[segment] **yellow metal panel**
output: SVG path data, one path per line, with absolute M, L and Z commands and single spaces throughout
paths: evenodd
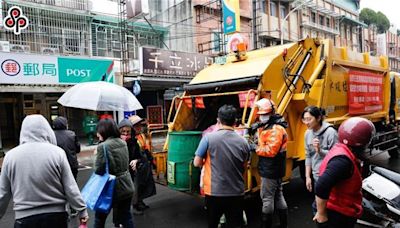
M 199 72 L 196 76 L 189 84 L 198 84 L 211 82 L 232 80 L 254 76 L 260 76 L 276 57 L 280 56 L 284 49 L 297 45 L 294 43 L 285 45 L 269 48 L 261 49 L 254 51 L 248 52 L 247 55 L 248 56 L 247 60 L 234 62 L 236 61 L 236 57 L 232 56 L 228 57 L 227 63 L 223 65 L 215 64 L 212 65 Z

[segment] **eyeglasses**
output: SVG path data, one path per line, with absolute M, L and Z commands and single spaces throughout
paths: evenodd
M 302 117 L 302 121 L 305 125 L 306 124 L 312 121 L 313 119 L 313 117 L 304 117 L 303 119 Z

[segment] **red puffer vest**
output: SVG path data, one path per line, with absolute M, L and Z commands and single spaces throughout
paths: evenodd
M 331 191 L 327 205 L 327 208 L 347 216 L 357 218 L 361 217 L 362 213 L 362 195 L 361 191 L 362 181 L 361 173 L 359 168 L 360 164 L 355 156 L 345 144 L 337 143 L 329 152 L 324 159 L 321 164 L 320 169 L 320 175 L 322 176 L 326 168 L 329 161 L 336 156 L 343 155 L 347 156 L 352 162 L 353 166 L 353 175 L 349 178 L 345 180 L 340 181 L 337 185 L 335 185 Z

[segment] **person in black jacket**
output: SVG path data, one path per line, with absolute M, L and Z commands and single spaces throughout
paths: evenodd
M 81 149 L 80 144 L 78 138 L 74 132 L 70 130 L 68 130 L 68 122 L 66 118 L 64 117 L 57 117 L 53 122 L 53 127 L 57 142 L 57 145 L 65 151 L 71 170 L 75 179 L 76 180 L 78 172 L 78 165 L 77 155 L 80 151 Z

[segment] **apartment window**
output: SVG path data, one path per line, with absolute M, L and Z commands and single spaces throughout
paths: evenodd
M 218 31 L 214 31 L 211 35 L 212 53 L 218 53 L 222 51 L 221 48 L 222 36 L 225 34 L 222 34 Z M 228 44 L 227 43 L 227 38 L 225 35 L 225 40 L 224 38 L 225 43 L 224 45 Z
M 267 13 L 267 4 L 266 0 L 262 0 L 261 3 L 261 9 L 263 13 Z
M 97 55 L 100 56 L 106 56 L 107 52 L 107 35 L 106 28 L 103 26 L 98 26 L 96 30 L 96 39 Z
M 324 22 L 324 16 L 323 15 L 319 15 L 319 21 L 320 25 L 325 25 Z
M 118 29 L 112 29 L 111 31 L 110 29 L 111 37 L 111 47 L 112 57 L 119 58 L 121 57 L 121 47 L 120 34 Z
M 211 35 L 212 48 L 212 52 L 215 53 L 217 53 L 221 51 L 220 43 L 221 37 L 221 36 L 220 32 L 216 31 L 214 31 Z
M 347 39 L 350 40 L 351 38 L 351 29 L 349 28 L 346 29 Z
M 68 30 L 64 29 L 63 32 L 64 42 L 64 51 L 69 54 L 78 54 L 80 50 L 79 51 L 80 43 L 79 34 L 80 32 L 72 30 Z
M 128 56 L 129 58 L 133 59 L 137 58 L 138 54 L 138 50 L 135 38 L 133 35 L 127 35 L 127 40 Z
M 273 16 L 277 17 L 277 5 L 276 3 L 271 1 L 270 4 L 270 15 Z
M 281 5 L 280 8 L 280 14 L 281 18 L 285 18 L 287 14 L 287 10 L 285 6 Z
M 315 12 L 311 12 L 311 22 L 316 23 L 316 13 Z
M 331 27 L 330 20 L 331 19 L 327 17 L 326 20 L 326 25 L 327 27 Z

